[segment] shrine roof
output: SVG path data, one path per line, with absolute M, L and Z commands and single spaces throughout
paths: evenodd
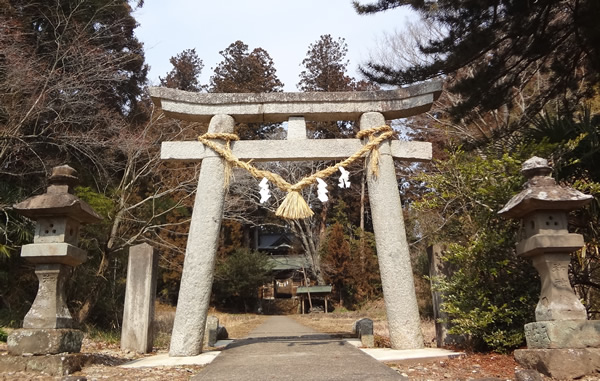
M 332 289 L 332 285 L 322 285 L 318 286 L 312 286 L 308 287 L 304 286 L 301 286 L 297 288 L 296 294 L 306 294 L 309 292 L 312 294 L 318 294 L 331 293 Z
M 300 255 L 281 255 L 277 256 L 270 256 L 269 261 L 273 266 L 273 271 L 294 270 L 310 269 L 311 265 L 305 257 Z

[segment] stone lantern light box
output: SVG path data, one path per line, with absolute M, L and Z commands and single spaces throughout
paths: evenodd
M 28 199 L 14 206 L 19 213 L 31 219 L 36 221 L 36 229 L 34 235 L 34 243 L 23 246 L 21 256 L 33 263 L 60 263 L 73 266 L 83 263 L 86 259 L 85 251 L 76 247 L 79 239 L 79 231 L 81 224 L 87 224 L 97 222 L 102 219 L 89 205 L 73 195 L 73 188 L 78 182 L 76 171 L 68 166 L 54 167 L 49 181 L 50 184 L 46 193 Z
M 582 207 L 590 202 L 594 196 L 584 194 L 574 189 L 559 186 L 551 176 L 552 168 L 548 166 L 545 159 L 534 157 L 523 163 L 522 173 L 528 180 L 523 191 L 512 198 L 499 213 L 505 217 L 522 219 L 524 238 L 517 246 L 517 254 L 528 257 L 534 256 L 543 252 L 547 253 L 555 251 L 568 253 L 584 247 L 583 237 L 579 234 L 568 233 L 568 212 Z

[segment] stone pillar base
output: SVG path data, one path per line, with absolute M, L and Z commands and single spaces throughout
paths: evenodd
M 47 355 L 39 356 L 0 356 L 0 368 L 4 374 L 8 372 L 38 372 L 42 375 L 47 376 L 67 376 L 79 371 L 85 366 L 95 363 L 92 354 L 85 354 L 78 353 L 74 354 Z
M 22 355 L 27 354 L 38 355 L 67 353 L 76 353 L 80 352 L 83 338 L 84 335 L 82 331 L 73 329 L 19 329 L 12 332 L 9 336 L 7 341 L 9 354 L 16 355 Z
M 541 321 L 529 323 L 524 326 L 525 333 L 528 349 L 550 349 L 573 348 L 600 348 L 600 320 L 567 320 L 563 321 Z
M 588 348 L 586 349 L 525 349 L 515 350 L 514 355 L 516 361 L 523 367 L 527 369 L 533 369 L 547 376 L 557 379 L 573 379 L 596 373 L 600 368 L 600 349 L 596 348 Z

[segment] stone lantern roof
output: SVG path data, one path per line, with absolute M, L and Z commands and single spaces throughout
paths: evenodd
M 67 165 L 53 167 L 52 173 L 49 179 L 50 184 L 46 193 L 29 198 L 19 203 L 14 205 L 14 209 L 24 216 L 36 220 L 41 217 L 47 217 L 64 216 L 72 218 L 84 224 L 94 223 L 102 220 L 102 217 L 95 212 L 87 203 L 81 200 L 73 194 L 73 188 L 78 182 L 77 171 Z
M 577 209 L 589 203 L 593 198 L 593 196 L 584 194 L 574 189 L 558 185 L 554 179 L 550 176 L 552 169 L 548 164 L 546 159 L 537 157 L 533 157 L 523 163 L 521 172 L 528 180 L 523 191 L 513 197 L 498 213 L 504 217 L 511 218 L 521 218 L 537 210 L 559 210 L 568 211 Z

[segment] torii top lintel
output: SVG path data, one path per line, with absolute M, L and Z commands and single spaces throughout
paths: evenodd
M 250 123 L 255 122 L 283 122 L 294 116 L 302 116 L 307 120 L 320 121 L 358 120 L 364 112 L 379 112 L 388 120 L 409 117 L 428 111 L 442 92 L 442 81 L 431 81 L 394 90 L 359 92 L 268 93 L 194 93 L 159 87 L 153 87 L 149 89 L 153 102 L 163 110 L 166 115 L 178 119 L 192 121 L 207 122 L 216 114 L 226 114 L 231 116 L 238 122 Z

